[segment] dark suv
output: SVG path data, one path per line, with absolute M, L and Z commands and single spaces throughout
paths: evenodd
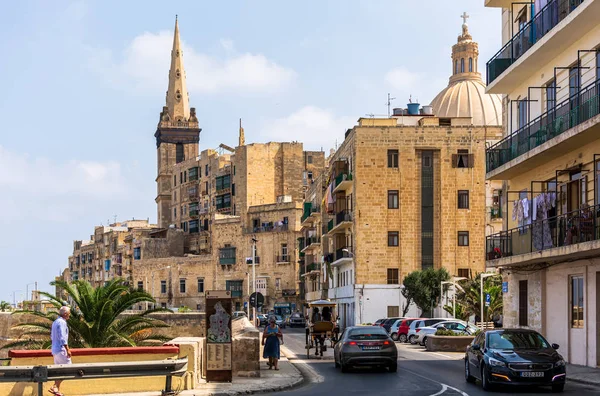
M 381 325 L 388 333 L 389 334 L 391 327 L 396 321 L 404 318 L 397 317 L 393 317 L 395 318 L 387 318 Z

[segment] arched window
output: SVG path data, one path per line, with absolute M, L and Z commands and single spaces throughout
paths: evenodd
M 455 67 L 454 74 L 457 74 L 458 72 L 458 60 L 455 60 Z
M 473 59 L 471 56 L 469 59 L 469 72 L 473 72 Z
M 465 65 L 464 58 L 461 58 L 461 73 L 464 73 L 465 69 Z

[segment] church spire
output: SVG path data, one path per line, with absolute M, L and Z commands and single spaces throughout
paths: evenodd
M 171 64 L 169 74 L 169 81 L 168 90 L 166 96 L 166 105 L 171 121 L 188 121 L 190 116 L 189 97 L 186 85 L 186 77 L 183 62 L 183 52 L 181 46 L 177 15 L 176 17 L 173 44 L 171 55 Z

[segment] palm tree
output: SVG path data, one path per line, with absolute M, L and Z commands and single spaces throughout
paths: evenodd
M 0 311 L 5 312 L 6 310 L 10 310 L 12 306 L 11 305 L 11 304 L 5 301 L 1 301 L 0 304 Z
M 480 273 L 473 279 L 466 280 L 461 283 L 464 290 L 458 293 L 456 297 L 457 313 L 457 317 L 461 317 L 464 319 L 474 315 L 477 316 L 481 315 Z M 498 277 L 489 277 L 484 280 L 484 294 L 490 294 L 490 303 L 489 307 L 484 307 L 484 321 L 490 321 L 502 313 L 503 309 L 503 300 L 501 284 L 501 279 Z
M 165 322 L 148 316 L 155 312 L 172 312 L 169 310 L 161 308 L 147 310 L 139 314 L 129 315 L 119 318 L 123 312 L 140 303 L 144 302 L 155 303 L 151 295 L 144 291 L 132 289 L 125 285 L 124 279 L 115 279 L 108 282 L 103 287 L 93 288 L 86 280 L 79 280 L 69 283 L 62 281 L 50 282 L 54 286 L 59 286 L 72 302 L 71 316 L 68 321 L 69 333 L 69 345 L 74 348 L 118 347 L 154 345 L 161 344 L 171 338 L 155 333 L 156 329 L 169 327 Z M 59 297 L 43 292 L 41 294 L 49 298 L 56 310 L 48 313 L 25 310 L 17 311 L 12 314 L 26 314 L 36 316 L 39 320 L 16 325 L 12 327 L 23 331 L 21 336 L 17 341 L 7 344 L 2 348 L 48 349 L 51 345 L 50 334 L 52 323 L 58 316 L 58 311 L 65 303 Z

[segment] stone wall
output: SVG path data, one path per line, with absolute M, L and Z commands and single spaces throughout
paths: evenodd
M 529 274 L 518 274 L 508 271 L 503 274 L 503 282 L 508 282 L 508 293 L 503 293 L 503 327 L 508 328 L 519 328 L 521 327 L 530 328 L 540 332 L 543 332 L 543 305 L 543 289 L 545 281 L 545 271 L 540 271 Z M 528 288 L 528 303 L 527 326 L 519 326 L 519 281 L 526 280 Z
M 232 321 L 233 349 L 232 354 L 233 370 L 233 374 L 242 377 L 256 377 L 260 376 L 260 332 L 250 323 L 246 317 L 242 317 Z

